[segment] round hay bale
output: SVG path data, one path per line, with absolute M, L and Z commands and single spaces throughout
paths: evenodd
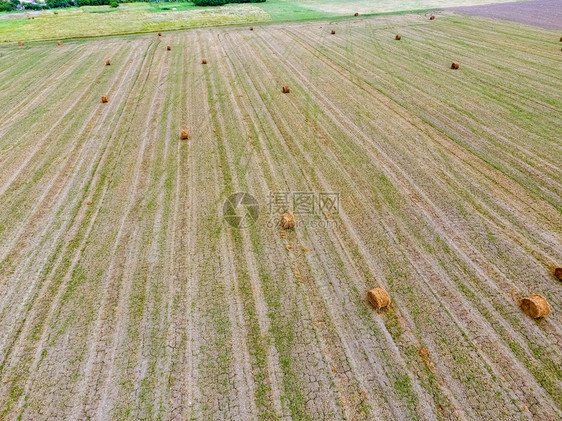
M 550 307 L 547 301 L 543 296 L 536 294 L 532 294 L 522 299 L 520 305 L 521 308 L 524 313 L 533 318 L 540 318 L 550 314 Z
M 250 27 L 249 30 L 252 31 L 255 29 L 252 27 Z
M 282 93 L 286 93 L 284 94 L 290 93 L 290 89 L 289 86 L 283 86 L 282 89 Z
M 435 20 L 435 16 L 433 15 L 431 15 L 430 18 L 430 20 Z
M 554 276 L 560 280 L 562 280 L 562 267 L 556 267 L 554 271 Z
M 204 57 L 201 61 L 202 64 L 207 64 L 207 61 Z
M 455 62 L 452 63 L 450 68 L 454 70 L 460 69 L 459 68 L 459 64 Z
M 395 40 L 401 40 L 401 35 L 396 35 L 395 38 Z
M 385 289 L 381 287 L 376 288 L 368 291 L 367 296 L 369 303 L 377 310 L 381 309 L 390 305 L 391 301 L 389 295 Z
M 92 205 L 92 201 L 88 201 L 86 204 L 89 206 Z
M 186 140 L 189 139 L 189 131 L 186 129 L 182 129 L 181 132 L 181 138 L 182 140 Z
M 354 15 L 355 17 L 359 16 L 359 13 L 356 12 Z
M 331 32 L 332 35 L 336 34 L 336 31 L 332 29 Z
M 171 46 L 169 44 L 167 47 L 167 51 L 170 51 L 171 50 Z
M 160 32 L 158 32 L 158 36 L 162 36 L 162 33 Z
M 57 45 L 62 46 L 63 45 L 63 41 L 59 41 L 58 40 Z
M 562 42 L 562 36 L 560 39 L 560 42 Z
M 24 42 L 20 41 L 18 42 L 18 46 L 24 46 Z
M 109 99 L 107 95 L 102 95 L 101 98 L 101 102 L 104 103 L 108 103 Z
M 293 229 L 295 226 L 295 219 L 293 214 L 289 213 L 284 213 L 286 214 L 281 215 L 281 225 L 283 229 Z
M 108 59 L 108 61 L 107 59 L 105 63 L 106 65 L 107 66 L 111 65 L 111 61 Z

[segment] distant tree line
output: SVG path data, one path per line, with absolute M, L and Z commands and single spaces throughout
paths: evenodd
M 154 1 L 159 2 L 179 1 L 177 0 L 46 0 L 45 4 L 23 3 L 22 5 L 19 0 L 0 0 L 0 12 L 13 11 L 18 9 L 18 6 L 27 10 L 41 10 L 45 8 L 65 8 L 72 7 L 109 5 L 112 7 L 118 7 L 120 2 L 150 2 Z M 267 0 L 190 0 L 197 6 L 219 6 L 230 3 L 253 3 L 264 2 Z
M 12 11 L 17 9 L 19 5 L 19 0 L 10 0 L 8 1 L 4 0 L 0 0 L 0 12 Z
M 264 2 L 267 0 L 193 0 L 194 4 L 197 6 L 218 6 L 223 5 L 229 3 L 255 3 Z
M 46 0 L 47 7 L 52 8 L 63 8 L 76 6 L 80 7 L 81 6 L 94 6 L 109 5 L 113 7 L 118 7 L 119 3 L 117 0 Z

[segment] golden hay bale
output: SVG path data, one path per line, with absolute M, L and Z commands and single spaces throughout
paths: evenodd
M 551 313 L 550 307 L 547 301 L 543 296 L 536 294 L 532 294 L 527 297 L 522 299 L 520 305 L 522 311 L 532 318 L 538 318 L 543 317 Z
M 169 44 L 167 47 L 167 51 L 170 51 L 171 50 L 171 46 Z
M 18 46 L 24 46 L 24 42 L 20 41 L 18 42 Z
M 373 307 L 377 310 L 386 307 L 391 304 L 391 300 L 385 289 L 381 287 L 378 287 L 367 292 L 367 296 L 368 300 Z
M 359 13 L 356 12 L 354 15 L 355 17 L 359 16 Z
M 290 93 L 290 89 L 289 86 L 283 86 L 282 89 L 282 93 Z
M 554 276 L 560 280 L 562 280 L 562 267 L 556 267 L 554 271 Z
M 250 27 L 249 30 L 252 31 L 255 29 L 252 27 Z
M 89 206 L 92 205 L 92 201 L 88 201 L 86 204 Z
M 431 15 L 430 18 L 430 20 L 435 20 L 435 16 L 433 15 Z
M 103 103 L 107 103 L 109 100 L 107 95 L 102 95 L 101 98 L 101 102 Z
M 58 40 L 57 45 L 62 46 L 63 45 L 63 41 L 59 41 Z
M 162 33 L 160 32 L 158 32 L 158 36 L 162 36 Z
M 455 70 L 459 69 L 459 64 L 455 62 L 454 61 L 451 65 L 451 69 Z
M 336 31 L 332 29 L 331 32 L 332 35 L 336 34 Z
M 560 39 L 560 42 L 562 42 L 562 36 Z
M 293 229 L 295 226 L 295 219 L 293 214 L 289 213 L 284 213 L 286 214 L 281 215 L 281 224 L 282 228 L 287 229 Z
M 207 64 L 207 61 L 204 57 L 201 61 L 202 64 Z
M 181 138 L 182 140 L 186 140 L 189 139 L 189 131 L 186 129 L 182 129 L 181 132 Z
M 395 38 L 395 40 L 401 40 L 401 35 L 396 35 Z
M 105 63 L 107 67 L 108 66 L 112 64 L 111 63 L 109 59 L 105 61 L 107 62 Z

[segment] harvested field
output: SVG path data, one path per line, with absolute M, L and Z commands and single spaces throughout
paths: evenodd
M 0 46 L 0 347 L 0 419 L 232 419 L 467 420 L 560 419 L 562 413 L 562 285 L 552 273 L 562 262 L 562 89 L 558 32 L 468 16 L 405 15 L 337 21 L 338 36 L 330 36 L 327 24 L 299 24 L 200 30 L 63 42 L 30 42 Z M 298 223 L 292 231 L 279 228 L 280 213 L 270 217 L 267 200 L 271 192 L 339 193 L 339 210 L 296 216 Z M 223 219 L 223 203 L 235 192 L 248 192 L 259 202 L 261 214 L 244 229 L 235 229 Z M 518 308 L 522 298 L 537 293 L 547 298 L 551 314 L 535 320 Z M 368 304 L 367 290 L 384 287 L 393 303 L 378 313 Z M 177 135 L 189 127 L 189 142 Z M 462 63 L 459 71 L 449 70 L 452 61 Z M 279 87 L 291 86 L 290 96 Z

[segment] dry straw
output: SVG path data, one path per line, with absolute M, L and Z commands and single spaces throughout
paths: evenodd
M 378 287 L 367 292 L 367 296 L 368 300 L 373 307 L 377 310 L 388 306 L 392 302 L 386 290 L 382 287 Z
M 396 35 L 395 38 L 395 40 L 401 40 L 401 35 Z
M 354 15 L 355 17 L 359 16 L 359 13 L 356 12 Z
M 252 27 L 250 27 L 249 30 L 252 31 L 255 29 Z
M 24 42 L 20 41 L 18 42 L 18 46 L 24 46 Z
M 182 129 L 181 132 L 181 138 L 182 140 L 186 140 L 189 139 L 189 131 L 186 129 Z
M 171 46 L 168 45 L 167 48 L 168 52 L 169 51 L 171 50 Z
M 162 33 L 160 32 L 158 32 L 158 36 L 162 36 Z
M 459 64 L 455 62 L 452 63 L 450 68 L 454 70 L 460 69 L 459 68 Z
M 202 64 L 207 64 L 207 61 L 204 57 L 201 61 Z
M 532 294 L 527 297 L 522 299 L 520 305 L 522 311 L 532 318 L 540 318 L 550 314 L 550 307 L 545 297 L 537 294 Z
M 59 41 L 58 40 L 57 45 L 62 46 L 63 45 L 63 41 Z
M 105 61 L 107 62 L 105 63 L 107 67 L 108 66 L 111 65 L 111 61 L 109 59 Z
M 336 31 L 332 29 L 331 32 L 332 35 L 336 34 Z
M 430 18 L 430 20 L 435 20 L 435 16 L 433 15 L 431 15 Z
M 295 226 L 295 219 L 293 214 L 289 213 L 284 213 L 286 214 L 281 215 L 281 224 L 282 228 L 287 229 L 293 229 Z
M 289 86 L 283 86 L 282 89 L 282 93 L 290 93 L 290 89 Z
M 562 280 L 562 267 L 556 267 L 554 271 L 554 276 L 560 280 Z
M 104 103 L 108 103 L 109 99 L 107 95 L 102 95 L 101 98 L 101 102 Z

